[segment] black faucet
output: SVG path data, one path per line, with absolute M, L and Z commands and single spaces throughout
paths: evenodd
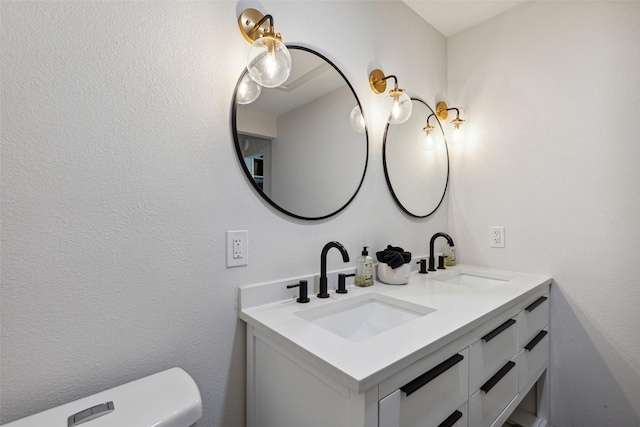
M 350 261 L 348 253 L 341 243 L 333 241 L 326 244 L 323 248 L 321 254 L 321 272 L 319 282 L 319 292 L 317 295 L 318 298 L 329 298 L 330 295 L 327 291 L 327 277 L 326 269 L 327 271 L 326 261 L 327 253 L 332 247 L 337 249 L 341 252 L 343 260 L 345 263 Z
M 447 234 L 442 232 L 438 232 L 431 237 L 430 243 L 430 247 L 429 266 L 428 271 L 436 271 L 435 265 L 434 250 L 434 244 L 435 240 L 439 237 L 443 237 L 447 239 L 449 246 L 455 246 L 452 238 Z

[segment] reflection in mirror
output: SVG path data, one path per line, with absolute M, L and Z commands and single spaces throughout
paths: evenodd
M 368 137 L 363 120 L 361 129 L 355 130 L 350 117 L 354 108 L 360 106 L 357 96 L 343 74 L 325 57 L 307 48 L 288 45 L 292 58 L 292 70 L 289 79 L 281 86 L 274 88 L 263 88 L 254 101 L 247 101 L 245 84 L 246 70 L 240 78 L 234 96 L 232 111 L 232 123 L 236 152 L 242 168 L 254 187 L 265 200 L 282 212 L 300 219 L 322 219 L 337 214 L 353 200 L 363 181 L 368 159 Z
M 448 151 L 442 127 L 436 116 L 430 117 L 435 112 L 421 99 L 412 98 L 413 106 L 413 111 L 409 119 L 401 124 L 387 125 L 384 139 L 383 156 L 384 171 L 389 188 L 394 199 L 403 211 L 412 216 L 422 218 L 431 215 L 440 205 L 444 197 L 448 184 L 449 168 Z M 429 123 L 434 128 L 427 134 L 427 121 L 430 116 Z

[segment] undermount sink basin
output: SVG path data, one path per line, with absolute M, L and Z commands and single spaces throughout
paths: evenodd
M 488 289 L 505 284 L 510 280 L 507 276 L 493 275 L 473 272 L 459 271 L 452 271 L 434 277 L 434 280 L 476 289 Z
M 436 311 L 435 309 L 415 304 L 377 293 L 369 293 L 364 295 L 297 312 L 295 314 L 301 318 L 310 322 L 351 342 L 359 342 Z

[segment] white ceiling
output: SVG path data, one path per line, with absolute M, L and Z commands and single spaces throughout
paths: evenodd
M 528 0 L 401 0 L 425 20 L 441 33 L 448 37 L 478 24 L 510 9 Z

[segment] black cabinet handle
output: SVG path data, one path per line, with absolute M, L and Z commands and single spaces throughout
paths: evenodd
M 488 342 L 507 329 L 511 326 L 516 323 L 516 319 L 509 319 L 509 320 L 505 322 L 501 325 L 499 326 L 495 329 L 484 336 L 482 338 L 483 341 Z
M 501 369 L 482 386 L 479 388 L 486 393 L 488 393 L 506 374 L 516 365 L 514 361 L 509 361 Z
M 451 368 L 464 359 L 464 355 L 456 354 L 425 373 L 416 378 L 400 388 L 408 396 L 416 391 Z
M 438 427 L 451 427 L 463 416 L 462 412 L 461 412 L 457 410 L 452 414 L 444 421 L 440 424 L 439 423 Z
M 526 345 L 524 347 L 527 351 L 531 351 L 548 333 L 547 331 L 543 330 L 542 330 Z
M 531 312 L 545 301 L 547 300 L 547 297 L 543 296 L 542 296 L 524 309 L 528 312 Z

